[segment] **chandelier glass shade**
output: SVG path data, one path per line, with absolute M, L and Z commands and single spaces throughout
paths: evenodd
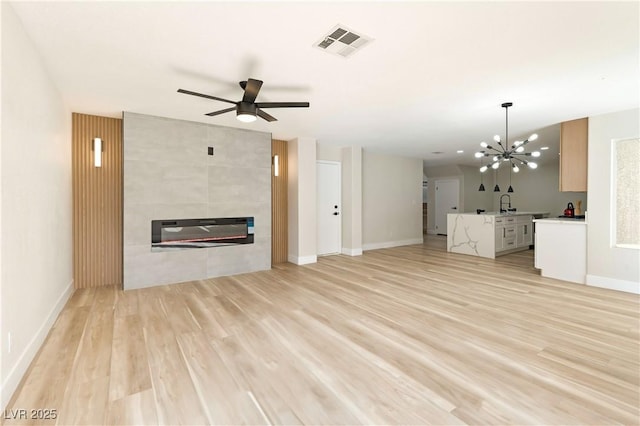
M 497 144 L 497 146 L 490 145 L 485 142 L 481 142 L 482 150 L 475 153 L 476 158 L 492 157 L 488 164 L 481 167 L 479 171 L 483 173 L 489 168 L 496 170 L 505 162 L 510 166 L 510 170 L 517 174 L 520 170 L 520 166 L 527 166 L 532 169 L 537 169 L 537 163 L 531 161 L 531 157 L 536 158 L 541 156 L 540 151 L 526 152 L 526 145 L 536 140 L 539 136 L 534 133 L 527 139 L 523 141 L 516 140 L 509 146 L 508 133 L 508 108 L 514 104 L 510 102 L 506 102 L 501 105 L 505 110 L 506 117 L 505 136 L 504 144 L 499 135 L 494 135 L 494 140 Z

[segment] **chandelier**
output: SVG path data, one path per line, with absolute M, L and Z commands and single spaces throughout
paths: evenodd
M 519 166 L 527 166 L 532 169 L 536 169 L 538 165 L 534 162 L 526 159 L 525 157 L 540 157 L 541 153 L 539 151 L 525 152 L 525 147 L 528 143 L 536 140 L 539 136 L 534 133 L 527 139 L 523 141 L 515 141 L 510 147 L 508 139 L 508 108 L 514 104 L 509 101 L 500 105 L 505 108 L 506 120 L 506 131 L 504 145 L 499 135 L 494 135 L 494 141 L 499 145 L 496 147 L 489 145 L 485 142 L 481 142 L 480 146 L 484 149 L 475 153 L 475 158 L 493 157 L 488 165 L 484 165 L 479 169 L 482 174 L 490 167 L 496 171 L 503 162 L 508 162 L 511 170 L 516 174 L 520 170 Z

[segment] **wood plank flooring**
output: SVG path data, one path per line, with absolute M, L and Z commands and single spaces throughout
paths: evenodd
M 426 244 L 370 251 L 359 257 L 329 256 L 304 267 L 282 264 L 269 271 L 125 292 L 110 287 L 77 290 L 59 317 L 3 416 L 5 424 L 346 424 L 564 424 L 640 424 L 640 393 L 639 296 L 540 277 L 533 267 L 532 251 L 516 253 L 493 260 L 446 253 L 444 238 L 428 236 Z M 56 409 L 56 419 L 6 419 L 19 409 Z

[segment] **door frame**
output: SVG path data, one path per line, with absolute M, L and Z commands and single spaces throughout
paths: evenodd
M 438 226 L 439 211 L 438 202 L 438 186 L 444 182 L 455 182 L 457 190 L 456 199 L 456 211 L 461 213 L 460 203 L 461 205 L 460 194 L 460 180 L 453 178 L 447 178 L 435 180 L 434 191 L 434 229 L 436 234 L 443 235 L 447 235 L 447 229 L 445 224 L 444 229 L 439 229 Z M 445 216 L 444 221 L 446 225 L 446 216 L 449 212 L 450 208 L 446 208 L 448 209 L 444 212 Z
M 338 161 L 322 160 L 316 160 L 316 178 L 317 176 L 317 169 L 319 164 L 329 165 L 338 167 L 338 184 L 337 186 L 339 198 L 340 198 L 338 203 L 340 216 L 340 220 L 338 222 L 338 247 L 336 252 L 326 253 L 323 254 L 317 253 L 318 256 L 332 255 L 336 254 L 340 254 L 342 250 L 342 206 L 342 163 Z M 316 183 L 316 190 L 318 194 L 319 192 L 320 183 L 318 180 Z M 316 233 L 319 234 L 319 224 L 317 220 L 316 227 Z M 319 205 L 316 205 L 316 213 L 318 216 Z M 317 241 L 316 244 L 316 250 L 318 253 L 317 246 Z M 316 193 L 316 203 L 318 196 Z

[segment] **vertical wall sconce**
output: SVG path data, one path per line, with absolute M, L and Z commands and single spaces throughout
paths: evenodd
M 483 192 L 485 191 L 485 187 L 483 183 L 483 172 L 487 169 L 482 170 L 482 166 L 483 166 L 482 162 L 482 158 L 480 158 L 481 166 L 481 170 L 480 174 L 481 178 L 481 182 L 478 191 Z
M 274 176 L 279 176 L 279 157 L 277 153 L 273 158 L 274 172 Z
M 103 149 L 102 142 L 101 138 L 94 138 L 93 141 L 92 148 L 94 152 L 94 166 L 97 167 L 101 167 L 102 163 L 102 151 Z

